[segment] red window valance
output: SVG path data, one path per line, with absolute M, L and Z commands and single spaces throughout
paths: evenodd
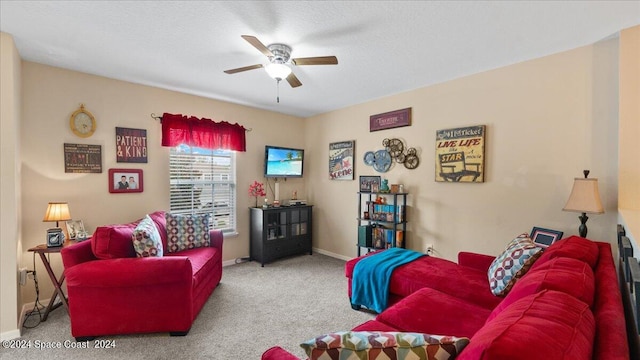
M 215 122 L 211 119 L 191 117 L 164 113 L 162 117 L 162 146 L 173 147 L 181 144 L 210 149 L 222 149 L 246 152 L 245 128 L 237 124 L 231 124 L 225 121 L 219 122 Z

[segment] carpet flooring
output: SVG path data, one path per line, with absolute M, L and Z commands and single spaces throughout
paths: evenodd
M 14 349 L 0 348 L 0 359 L 142 359 L 258 359 L 265 350 L 275 345 L 279 345 L 301 358 L 306 358 L 305 353 L 298 345 L 303 341 L 328 332 L 346 330 L 375 317 L 370 313 L 352 310 L 347 297 L 347 281 L 344 275 L 344 261 L 318 254 L 286 258 L 261 267 L 258 262 L 246 262 L 225 267 L 221 283 L 208 300 L 195 321 L 189 334 L 184 337 L 170 337 L 167 333 L 138 335 L 105 336 L 87 343 L 76 343 L 70 332 L 70 321 L 66 310 L 61 307 L 52 312 L 47 321 L 32 329 L 23 329 L 23 335 L 19 340 L 32 348 Z M 60 344 L 61 349 L 46 349 L 42 346 Z M 95 349 L 94 345 L 115 345 L 110 348 Z M 89 346 L 85 349 L 70 348 L 82 344 Z M 100 311 L 100 306 L 96 303 L 96 311 Z

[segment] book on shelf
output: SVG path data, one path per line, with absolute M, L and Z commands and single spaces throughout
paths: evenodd
M 397 221 L 397 214 L 396 216 L 397 209 L 397 205 L 381 204 L 372 203 L 369 204 L 369 214 L 371 219 L 379 221 L 392 222 Z
M 373 247 L 372 235 L 372 231 L 373 227 L 370 225 L 366 225 L 362 226 L 359 226 L 358 231 L 358 245 L 362 247 Z
M 404 205 L 398 205 L 396 215 L 396 222 L 405 222 L 406 220 L 406 206 Z
M 370 227 L 371 231 L 371 241 L 372 247 L 378 249 L 382 249 L 394 247 L 403 247 L 404 239 L 404 232 L 401 230 L 395 230 L 391 228 L 387 228 L 383 226 L 377 225 L 379 226 Z M 364 232 L 365 231 L 362 226 L 359 230 Z M 361 238 L 359 235 L 359 239 Z
M 377 249 L 383 249 L 386 247 L 385 232 L 385 228 L 382 226 L 377 226 L 373 228 L 372 233 L 373 247 Z
M 396 246 L 399 247 L 404 247 L 404 232 L 401 230 L 397 230 L 396 233 Z

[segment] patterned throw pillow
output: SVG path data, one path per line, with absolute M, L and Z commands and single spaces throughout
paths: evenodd
M 146 215 L 135 228 L 132 234 L 132 238 L 133 244 L 137 257 L 163 257 L 163 247 L 160 235 L 153 220 L 147 215 Z
M 488 270 L 488 276 L 491 292 L 497 296 L 505 296 L 510 290 L 518 279 L 525 274 L 542 253 L 542 248 L 536 246 L 536 245 L 527 233 L 523 233 L 511 241 L 503 252 L 499 256 L 495 258 Z
M 184 250 L 210 246 L 209 225 L 209 216 L 205 214 L 199 215 L 195 214 L 191 215 L 187 214 L 176 214 L 166 213 L 166 220 L 167 242 L 168 252 L 176 252 Z
M 306 341 L 300 345 L 305 351 L 310 360 L 329 359 L 358 359 L 379 360 L 386 359 L 407 360 L 412 359 L 439 360 L 454 359 L 469 342 L 468 338 L 401 332 L 385 332 L 349 331 L 325 334 Z

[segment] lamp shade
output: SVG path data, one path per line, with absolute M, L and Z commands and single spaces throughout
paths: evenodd
M 600 198 L 598 187 L 598 182 L 596 178 L 575 178 L 572 190 L 568 200 L 563 210 L 573 212 L 583 213 L 602 214 L 604 211 Z
M 64 202 L 49 202 L 45 215 L 42 222 L 62 221 L 66 221 L 71 219 L 68 203 Z
M 268 75 L 274 79 L 279 80 L 285 79 L 292 71 L 287 65 L 283 64 L 273 63 L 271 63 L 265 66 L 265 70 L 268 74 Z

